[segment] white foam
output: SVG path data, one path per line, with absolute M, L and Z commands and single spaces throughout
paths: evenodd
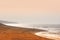
M 34 34 L 41 37 L 49 38 L 50 39 L 60 39 L 60 35 L 48 33 L 49 32 L 38 32 Z
M 31 28 L 33 27 L 29 27 L 28 24 L 18 24 L 20 23 L 16 24 L 12 24 L 8 23 L 9 24 L 6 23 L 2 23 L 9 26 L 18 27 L 30 28 Z

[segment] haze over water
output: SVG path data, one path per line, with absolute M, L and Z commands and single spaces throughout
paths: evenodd
M 0 0 L 0 19 L 2 20 L 14 22 L 17 22 L 19 26 L 23 25 L 24 26 L 29 25 L 27 24 L 57 24 L 55 25 L 59 24 L 58 27 L 60 27 L 60 0 Z M 18 25 L 16 24 L 10 24 L 13 25 Z M 52 27 L 51 25 L 50 27 Z M 35 26 L 36 26 L 37 25 L 35 25 Z M 56 26 L 56 27 L 57 27 L 58 26 Z M 38 27 L 37 26 L 37 28 L 38 28 Z

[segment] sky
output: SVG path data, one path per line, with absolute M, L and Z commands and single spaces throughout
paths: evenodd
M 4 20 L 9 21 L 23 23 L 28 23 L 26 24 L 30 23 L 34 23 L 47 24 L 60 24 L 60 0 L 0 0 L 0 20 Z

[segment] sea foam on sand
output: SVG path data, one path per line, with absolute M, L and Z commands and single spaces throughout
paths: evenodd
M 19 24 L 21 23 L 14 24 L 10 23 L 12 24 L 8 23 L 3 23 L 4 25 L 16 27 L 22 27 L 27 28 L 31 28 L 33 27 L 29 27 L 28 24 Z
M 60 35 L 54 34 L 47 32 L 38 32 L 36 33 L 35 34 L 35 35 L 47 38 L 56 40 L 60 40 Z

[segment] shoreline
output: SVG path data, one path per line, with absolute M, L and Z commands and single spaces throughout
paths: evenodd
M 0 25 L 0 40 L 51 40 L 43 37 L 36 36 L 34 33 L 38 31 L 40 30 L 34 29 L 36 30 L 32 29 L 33 30 L 29 29 L 21 28 L 17 27 L 9 26 L 11 27 L 1 24 Z

